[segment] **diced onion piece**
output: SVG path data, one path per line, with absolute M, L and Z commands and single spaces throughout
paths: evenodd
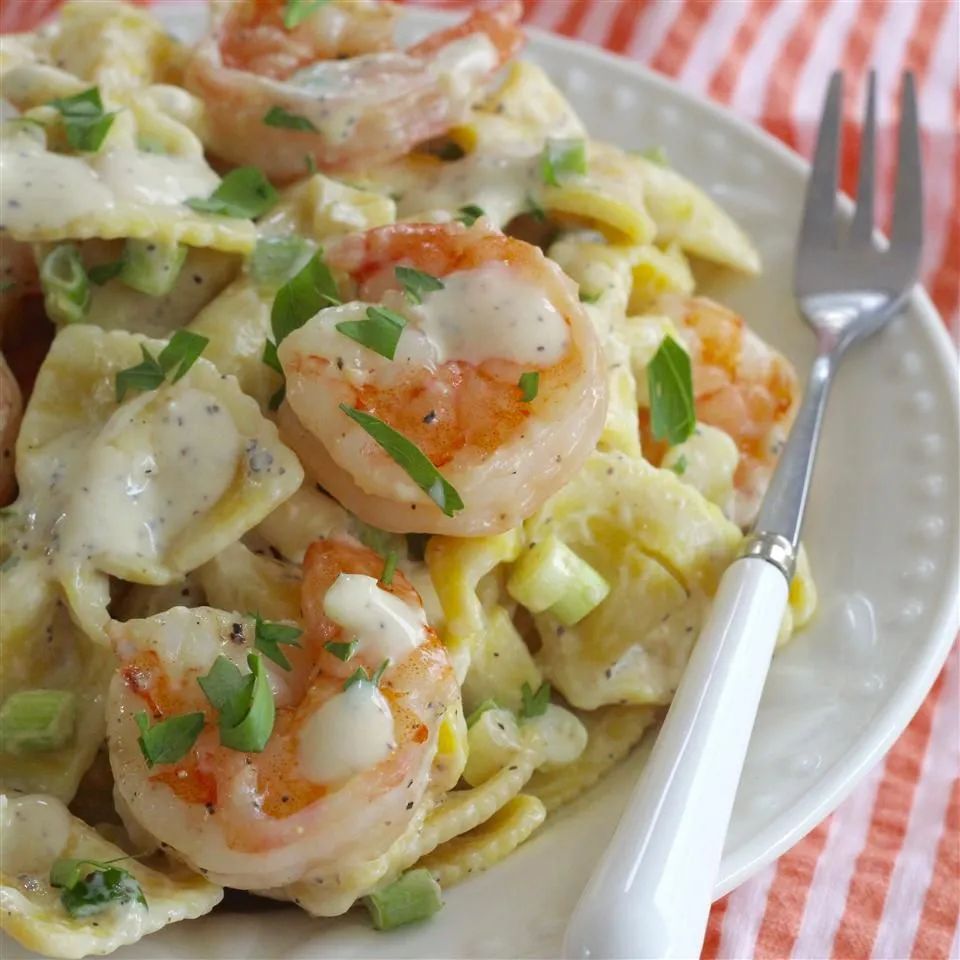
M 364 902 L 370 913 L 374 927 L 379 930 L 387 930 L 428 918 L 437 912 L 442 906 L 441 887 L 428 869 L 420 868 L 408 871 L 388 886 L 365 897 Z
M 119 275 L 121 280 L 129 287 L 152 296 L 163 296 L 170 292 L 175 284 L 186 256 L 187 247 L 179 244 L 130 238 L 126 243 L 123 267 Z
M 598 572 L 563 543 L 554 537 L 549 537 L 529 548 L 514 565 L 507 587 L 511 596 L 533 613 L 551 612 L 562 624 L 570 626 L 578 622 L 594 609 L 609 594 L 610 586 Z
M 11 694 L 0 710 L 0 746 L 4 752 L 20 754 L 57 750 L 65 745 L 73 736 L 76 712 L 76 697 L 72 692 L 61 690 L 35 689 Z
M 90 285 L 78 250 L 73 244 L 62 244 L 53 249 L 45 258 L 40 268 L 40 279 L 45 298 L 44 303 L 47 314 L 54 322 L 67 324 L 82 322 L 87 314 L 91 300 Z

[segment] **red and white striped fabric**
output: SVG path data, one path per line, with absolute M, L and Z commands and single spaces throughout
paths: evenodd
M 882 223 L 889 226 L 892 146 L 897 117 L 897 92 L 901 71 L 913 70 L 919 83 L 927 206 L 924 282 L 953 333 L 960 329 L 960 87 L 958 83 L 959 5 L 955 0 L 525 0 L 527 23 L 596 44 L 674 77 L 684 87 L 725 104 L 762 126 L 805 155 L 810 154 L 829 73 L 841 67 L 847 76 L 847 144 L 855 143 L 863 81 L 870 66 L 878 67 L 883 193 L 879 207 Z M 957 958 L 960 909 L 960 657 L 956 648 L 925 704 L 889 754 L 839 810 L 775 863 L 713 907 L 703 958 Z M 53 12 L 61 0 L 4 0 L 0 12 L 0 32 L 26 28 Z M 848 192 L 855 179 L 858 151 L 850 145 L 843 158 L 843 183 Z M 434 7 L 469 7 L 473 0 L 433 0 Z

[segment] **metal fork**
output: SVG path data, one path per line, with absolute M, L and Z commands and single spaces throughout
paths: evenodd
M 882 328 L 905 302 L 918 275 L 923 227 L 921 165 L 913 75 L 904 76 L 893 230 L 888 247 L 880 250 L 873 240 L 875 76 L 869 78 L 855 217 L 846 229 L 837 212 L 837 178 L 843 79 L 838 72 L 831 77 L 822 118 L 796 255 L 795 294 L 801 313 L 817 335 L 818 353 L 810 373 L 804 398 L 751 534 L 745 540 L 739 558 L 727 569 L 644 772 L 612 840 L 573 912 L 563 948 L 567 957 L 642 958 L 691 958 L 699 956 L 727 828 L 750 736 L 787 599 L 828 391 L 840 361 L 850 345 Z

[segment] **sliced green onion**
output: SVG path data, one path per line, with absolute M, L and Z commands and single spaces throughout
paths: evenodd
M 208 198 L 191 198 L 184 201 L 186 205 L 197 211 L 206 212 L 237 218 L 256 218 L 270 210 L 275 205 L 279 194 L 257 167 L 248 166 L 237 168 L 229 172 L 214 191 Z
M 74 323 L 83 321 L 89 309 L 91 297 L 90 285 L 77 247 L 71 244 L 62 244 L 53 249 L 45 258 L 40 268 L 40 278 L 46 312 L 51 319 L 59 323 Z
M 304 267 L 279 289 L 273 304 L 271 314 L 271 326 L 277 347 L 291 333 L 302 326 L 322 309 L 341 303 L 335 280 L 319 251 L 306 263 Z
M 459 208 L 458 215 L 455 219 L 463 223 L 468 227 L 472 226 L 477 219 L 486 215 L 484 210 L 480 207 L 474 204 L 469 204 Z
M 649 394 L 651 429 L 655 438 L 661 440 L 666 439 L 671 446 L 681 443 L 691 435 L 696 424 L 692 378 L 692 369 L 689 355 L 672 337 L 667 336 L 662 341 L 656 353 L 646 367 Z
M 300 236 L 293 235 L 280 237 L 263 237 L 259 239 L 248 263 L 248 270 L 255 283 L 262 289 L 277 289 L 303 268 L 314 251 L 313 246 Z
M 396 552 L 390 550 L 385 559 L 383 571 L 380 578 L 380 582 L 385 585 L 391 585 L 396 570 L 398 557 Z
M 579 293 L 579 298 L 581 302 L 589 304 L 596 304 L 602 296 L 602 292 L 589 292 L 582 290 Z
M 522 393 L 522 398 L 523 402 L 531 402 L 538 396 L 540 373 L 533 370 L 533 372 L 526 372 L 520 376 L 518 385 Z
M 205 719 L 203 713 L 191 713 L 171 717 L 151 726 L 146 711 L 139 711 L 134 718 L 140 732 L 137 742 L 149 768 L 159 764 L 175 763 L 190 751 L 204 727 Z
M 339 409 L 360 425 L 436 504 L 449 517 L 465 507 L 458 493 L 420 449 L 404 436 L 376 417 L 341 403 Z
M 133 902 L 146 909 L 148 904 L 138 881 L 128 871 L 111 865 L 130 858 L 124 857 L 103 862 L 89 860 L 62 859 L 52 863 L 49 879 L 52 887 L 61 888 L 61 902 L 71 917 L 80 918 L 97 914 L 114 905 L 125 905 Z
M 279 648 L 280 644 L 300 647 L 299 638 L 304 632 L 301 628 L 285 624 L 262 620 L 258 612 L 255 616 L 255 637 L 254 646 L 271 660 L 286 670 L 291 670 L 291 664 Z
M 98 152 L 113 122 L 115 115 L 104 111 L 99 89 L 93 87 L 71 97 L 54 99 L 48 104 L 58 110 L 62 116 L 68 143 L 76 150 L 84 152 Z
M 100 286 L 105 285 L 109 280 L 113 279 L 119 275 L 123 269 L 124 265 L 124 258 L 122 257 L 115 261 L 99 264 L 91 267 L 86 271 L 90 280 Z
M 646 159 L 661 166 L 669 166 L 669 161 L 664 147 L 657 145 L 638 152 L 642 156 Z
M 355 638 L 348 643 L 331 641 L 325 643 L 323 648 L 343 662 L 349 661 L 354 656 L 359 645 L 359 640 Z
M 609 594 L 610 586 L 598 572 L 565 544 L 551 536 L 535 544 L 525 551 L 514 565 L 506 587 L 512 597 L 533 613 L 550 612 L 563 624 L 572 626 L 593 610 Z
M 549 682 L 544 682 L 535 693 L 528 683 L 524 682 L 521 687 L 522 705 L 520 711 L 521 718 L 528 719 L 545 714 L 550 701 L 551 688 Z
M 426 868 L 417 868 L 406 872 L 394 882 L 364 898 L 364 903 L 370 914 L 373 925 L 377 930 L 387 930 L 426 919 L 439 911 L 443 905 L 441 889 L 433 875 Z
M 179 244 L 131 238 L 126 241 L 125 252 L 119 276 L 131 288 L 152 296 L 163 296 L 170 292 L 175 284 L 187 254 L 187 247 Z
M 540 160 L 540 171 L 543 182 L 548 185 L 559 186 L 562 179 L 572 175 L 581 175 L 587 172 L 586 142 L 581 139 L 562 140 L 558 139 L 548 139 L 545 145 Z
M 422 294 L 444 289 L 444 284 L 435 276 L 412 268 L 398 265 L 395 269 L 395 275 L 403 287 L 408 301 L 413 304 L 422 304 Z
M 317 127 L 306 117 L 292 113 L 279 106 L 274 106 L 263 116 L 263 123 L 268 126 L 304 132 L 319 132 Z
M 493 709 L 499 709 L 500 706 L 495 699 L 489 698 L 478 705 L 466 718 L 466 724 L 468 729 L 472 728 L 484 713 Z
M 399 314 L 382 306 L 369 306 L 366 311 L 366 319 L 358 321 L 344 321 L 336 324 L 336 328 L 339 332 L 389 360 L 393 360 L 401 334 L 407 322 L 406 318 Z
M 16 754 L 54 751 L 64 746 L 73 738 L 76 714 L 76 697 L 73 692 L 61 690 L 35 689 L 17 692 L 8 697 L 0 710 L 0 747 L 5 753 Z
M 283 18 L 284 26 L 289 30 L 293 29 L 313 14 L 318 8 L 330 0 L 286 0 Z

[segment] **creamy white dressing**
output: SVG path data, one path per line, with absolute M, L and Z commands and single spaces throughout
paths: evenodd
M 548 367 L 560 361 L 569 348 L 569 328 L 563 315 L 544 294 L 543 289 L 505 264 L 492 262 L 473 270 L 455 272 L 442 278 L 444 289 L 424 294 L 420 305 L 411 305 L 401 291 L 391 290 L 384 295 L 383 304 L 409 320 L 399 339 L 392 362 L 336 329 L 340 323 L 364 321 L 370 304 L 358 301 L 327 309 L 285 339 L 278 354 L 282 365 L 287 366 L 294 357 L 309 355 L 322 356 L 336 363 L 341 379 L 357 387 L 373 377 L 385 384 L 392 377 L 402 377 L 407 366 L 431 369 L 452 360 L 478 365 L 488 360 L 507 360 L 533 368 Z
M 298 760 L 301 774 L 314 783 L 332 783 L 368 769 L 385 759 L 396 746 L 393 718 L 389 706 L 379 689 L 370 682 L 358 682 L 328 700 L 304 724 L 298 739 Z
M 17 796 L 0 795 L 0 837 L 2 841 L 2 871 L 9 875 L 28 873 L 48 873 L 51 865 L 67 845 L 70 833 L 72 818 L 62 802 L 53 797 L 41 795 Z
M 242 440 L 231 417 L 216 397 L 199 389 L 181 387 L 161 394 L 146 394 L 116 412 L 90 449 L 87 471 L 74 494 L 59 531 L 64 555 L 83 559 L 112 557 L 153 559 L 161 555 L 168 544 L 199 516 L 211 509 L 235 480 L 239 459 L 244 452 Z
M 452 273 L 442 278 L 444 289 L 423 295 L 423 304 L 409 306 L 406 311 L 415 319 L 415 329 L 407 328 L 400 340 L 401 351 L 405 340 L 419 332 L 429 340 L 438 363 L 457 360 L 478 364 L 491 359 L 501 359 L 538 366 L 547 366 L 557 363 L 567 351 L 569 336 L 566 319 L 544 294 L 542 288 L 519 275 L 517 270 L 499 262 L 491 262 L 476 269 Z
M 531 209 L 531 199 L 539 194 L 542 184 L 539 168 L 539 149 L 535 153 L 497 154 L 473 153 L 461 160 L 443 165 L 426 178 L 419 170 L 409 169 L 407 177 L 400 173 L 396 179 L 397 210 L 399 218 L 408 218 L 434 211 L 453 211 L 470 204 L 479 206 L 493 223 L 501 227 L 519 214 Z
M 87 157 L 51 153 L 28 129 L 14 132 L 5 131 L 0 151 L 0 216 L 3 226 L 15 237 L 27 237 L 39 230 L 48 230 L 87 217 L 96 217 L 125 204 L 145 204 L 151 206 L 172 206 L 192 196 L 206 196 L 218 185 L 219 179 L 201 157 L 173 156 L 142 152 L 129 145 L 105 146 L 100 153 Z
M 340 574 L 328 590 L 324 600 L 325 615 L 342 627 L 346 638 L 356 637 L 359 641 L 358 653 L 368 662 L 379 664 L 387 658 L 395 665 L 400 662 L 426 639 L 426 619 L 422 609 L 412 606 L 378 586 L 377 579 L 362 574 Z

